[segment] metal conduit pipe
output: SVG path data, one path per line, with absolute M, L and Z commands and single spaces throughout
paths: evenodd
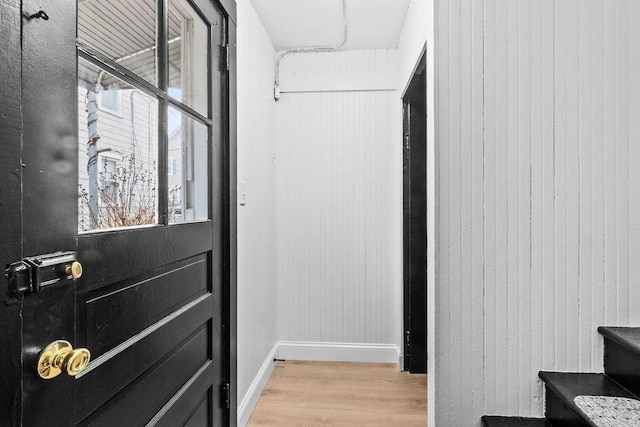
M 304 52 L 310 52 L 331 51 L 336 50 L 345 45 L 348 36 L 347 23 L 346 0 L 342 0 L 343 20 L 343 39 L 340 44 L 331 46 L 318 46 L 314 47 L 292 48 L 284 50 L 278 57 L 275 67 L 274 99 L 278 101 L 280 97 L 280 78 L 279 74 L 280 68 L 280 63 L 285 56 L 291 53 Z

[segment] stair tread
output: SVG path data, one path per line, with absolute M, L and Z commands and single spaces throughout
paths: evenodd
M 598 332 L 605 337 L 636 353 L 640 354 L 640 327 L 614 327 L 600 326 L 598 328 Z
M 546 420 L 542 418 L 511 417 L 503 416 L 486 416 L 486 415 L 481 418 L 485 427 L 548 427 Z
M 575 397 L 580 396 L 609 396 L 636 399 L 638 398 L 604 374 L 588 373 L 571 373 L 540 371 L 539 376 L 554 393 L 570 408 L 585 420 L 589 421 L 585 414 L 580 409 L 574 401 Z
M 604 374 L 596 373 L 571 373 L 559 372 L 539 371 L 539 377 L 548 384 L 550 388 L 560 396 L 566 399 L 572 403 L 575 397 L 581 395 L 604 396 L 610 396 L 632 398 L 636 397 Z

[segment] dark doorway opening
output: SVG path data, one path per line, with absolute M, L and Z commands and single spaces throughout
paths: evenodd
M 426 61 L 424 53 L 403 98 L 403 279 L 404 341 L 404 370 L 413 373 L 426 373 L 427 369 L 427 180 L 426 157 Z

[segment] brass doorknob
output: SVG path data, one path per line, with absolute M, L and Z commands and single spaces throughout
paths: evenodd
M 83 273 L 83 269 L 81 263 L 77 261 L 75 261 L 65 266 L 65 274 L 68 276 L 72 276 L 74 280 L 75 280 L 79 279 L 82 275 Z
M 39 376 L 44 379 L 50 379 L 55 377 L 63 372 L 71 376 L 75 376 L 80 373 L 88 366 L 91 356 L 89 350 L 85 348 L 81 348 L 73 349 L 72 345 L 67 341 L 63 340 L 57 340 L 48 345 L 40 354 L 36 369 Z

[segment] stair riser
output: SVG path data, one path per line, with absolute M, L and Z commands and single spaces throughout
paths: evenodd
M 514 417 L 492 416 L 483 416 L 481 419 L 484 427 L 549 427 L 544 419 L 536 418 Z
M 578 427 L 589 426 L 581 417 L 570 408 L 547 386 L 545 386 L 546 395 L 545 402 L 545 416 L 549 424 L 554 427 Z
M 604 365 L 605 373 L 635 395 L 640 397 L 640 355 L 628 349 L 605 337 L 604 356 Z

